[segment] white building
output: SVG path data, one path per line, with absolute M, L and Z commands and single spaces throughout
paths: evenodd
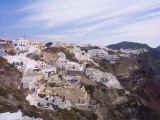
M 32 50 L 29 52 L 34 51 L 35 51 L 35 49 L 32 48 L 37 48 L 36 51 L 37 49 L 41 50 L 40 49 L 43 45 L 40 43 L 36 41 L 23 39 L 24 38 L 19 38 L 21 39 L 17 39 L 13 41 L 13 44 L 18 52 L 28 52 L 28 50 Z
M 22 58 L 19 56 L 11 56 L 7 55 L 9 56 L 4 56 L 4 57 L 8 62 L 8 63 L 12 64 L 21 72 L 23 72 L 26 66 L 25 67 L 25 63 L 23 59 L 24 58 Z
M 91 80 L 95 82 L 100 82 L 107 86 L 107 87 L 112 88 L 122 89 L 122 86 L 121 86 L 119 81 L 117 80 L 116 76 L 113 75 L 113 74 L 105 72 L 103 72 L 97 69 L 91 68 L 87 68 L 86 70 L 86 74 L 89 78 Z
M 91 49 L 93 50 L 89 50 L 88 53 L 91 57 L 96 58 L 102 59 L 106 57 L 108 54 L 108 52 L 107 52 L 102 49 Z
M 49 76 L 53 75 L 57 73 L 57 71 L 56 67 L 52 66 L 52 67 L 47 68 L 43 70 L 43 72 L 47 77 L 51 77 Z
M 17 53 L 21 53 L 24 52 L 22 53 L 28 52 L 29 48 L 28 40 L 20 39 L 15 40 L 13 42 L 14 47 L 15 46 Z
M 89 50 L 88 53 L 91 57 L 99 60 L 103 59 L 108 61 L 112 64 L 115 64 L 116 62 L 117 61 L 121 58 L 117 55 L 114 55 L 110 54 L 106 51 L 102 49 L 91 49 L 93 50 Z
M 22 38 L 18 39 L 17 39 L 13 41 L 13 45 L 16 46 L 29 46 L 28 42 L 29 41 Z
M 128 54 L 133 54 L 138 55 L 143 53 L 148 52 L 148 50 L 144 48 L 142 49 L 133 49 L 135 50 L 131 49 L 120 49 L 120 51 Z
M 90 59 L 89 53 L 88 55 L 85 51 L 83 51 L 78 47 L 74 47 L 73 52 L 74 53 L 76 58 L 78 59 L 76 60 L 83 61 L 89 61 Z

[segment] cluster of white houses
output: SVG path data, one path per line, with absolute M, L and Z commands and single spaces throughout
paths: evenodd
M 14 47 L 15 48 L 17 53 L 24 53 L 28 51 L 30 47 L 42 49 L 45 47 L 44 45 L 35 40 L 26 40 L 22 38 L 21 39 L 11 40 L 4 40 L 0 39 L 0 49 L 4 49 L 5 46 L 5 48 Z
M 92 58 L 96 60 L 100 60 L 103 59 L 108 61 L 112 64 L 116 63 L 116 61 L 117 61 L 121 58 L 117 55 L 112 55 L 110 54 L 106 51 L 102 49 L 91 49 L 93 50 L 89 50 L 88 53 Z
M 17 55 L 13 56 L 8 55 L 4 56 L 8 61 L 11 64 L 15 65 L 19 71 L 24 72 L 25 72 L 26 68 L 27 70 L 31 70 L 34 75 L 28 76 L 26 76 L 26 79 L 31 78 L 29 77 L 33 78 L 33 76 L 41 75 L 47 78 L 43 81 L 49 81 L 53 76 L 52 82 L 55 82 L 56 76 L 60 76 L 59 70 L 60 68 L 60 71 L 64 71 L 65 73 L 62 78 L 62 79 L 66 79 L 64 85 L 67 81 L 67 88 L 53 87 L 53 89 L 54 93 L 59 95 L 53 95 L 45 94 L 51 91 L 53 94 L 52 90 L 48 91 L 46 83 L 44 86 L 39 82 L 38 86 L 33 82 L 29 82 L 29 87 L 30 89 L 34 89 L 34 94 L 32 94 L 28 95 L 26 99 L 30 102 L 31 105 L 40 106 L 42 105 L 40 104 L 44 104 L 49 107 L 51 106 L 47 103 L 49 103 L 57 105 L 61 107 L 62 108 L 66 108 L 70 107 L 72 103 L 77 103 L 81 104 L 89 102 L 88 101 L 88 95 L 84 87 L 80 88 L 76 87 L 79 86 L 83 77 L 85 76 L 88 79 L 95 82 L 100 82 L 106 85 L 107 86 L 113 88 L 111 87 L 121 88 L 120 84 L 116 78 L 115 76 L 110 73 L 103 72 L 98 69 L 86 67 L 87 63 L 93 60 L 90 58 L 101 59 L 106 59 L 110 61 L 110 62 L 114 62 L 120 58 L 116 55 L 111 55 L 106 51 L 102 49 L 93 49 L 88 51 L 88 53 L 84 51 L 83 51 L 78 47 L 74 46 L 72 51 L 77 59 L 79 60 L 78 62 L 74 62 L 67 59 L 65 54 L 63 52 L 59 52 L 58 55 L 59 56 L 57 60 L 56 61 L 55 65 L 49 65 L 44 62 L 40 61 L 36 61 L 29 58 L 26 55 L 31 52 L 31 53 L 36 50 L 40 50 L 44 48 L 44 45 L 41 44 L 36 41 L 26 40 L 22 39 L 19 39 L 11 41 L 5 42 L 7 41 L 3 41 L 0 44 L 4 45 L 6 44 L 9 46 L 14 46 L 16 49 Z M 61 97 L 59 96 L 65 96 L 67 100 L 65 100 Z M 57 79 L 58 83 L 64 81 L 62 80 Z M 75 93 L 79 93 L 79 97 L 77 94 Z M 80 74 L 83 73 L 84 76 Z M 72 94 L 67 94 L 69 93 L 74 93 Z M 68 88 L 68 84 L 70 88 Z M 38 82 L 38 80 L 35 81 Z
M 80 64 L 76 62 L 68 61 L 70 60 L 66 59 L 65 54 L 61 52 L 60 54 L 59 52 L 59 57 L 57 61 L 56 60 L 57 67 L 64 71 L 84 71 L 84 70 L 86 66 L 85 64 Z
M 79 61 L 80 62 L 86 62 L 90 61 L 90 55 L 84 51 L 83 51 L 78 47 L 75 46 L 73 50 L 73 52 L 75 56 Z
M 17 55 L 13 56 L 8 55 L 4 56 L 3 56 L 6 60 L 7 58 L 8 63 L 13 64 L 18 70 L 22 72 L 26 69 L 32 69 L 34 71 L 39 71 L 44 69 L 47 68 L 47 64 L 45 62 L 39 61 L 35 61 L 30 59 L 23 55 Z
M 133 49 L 135 50 L 129 49 L 120 49 L 121 52 L 128 54 L 133 54 L 137 55 L 142 54 L 148 52 L 148 50 L 144 48 L 140 48 L 142 49 Z

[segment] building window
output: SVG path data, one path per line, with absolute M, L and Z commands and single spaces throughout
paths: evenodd
M 71 67 L 74 69 L 75 69 L 75 66 Z

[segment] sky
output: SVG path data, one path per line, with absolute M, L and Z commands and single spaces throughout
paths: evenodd
M 47 42 L 51 41 L 53 42 L 58 41 L 72 43 L 84 44 L 105 45 L 117 43 L 123 41 L 137 42 L 146 43 L 152 47 L 156 47 L 160 45 L 160 0 L 0 0 L 0 9 L 1 7 L 0 16 L 1 14 L 0 23 L 0 38 L 15 39 L 21 37 L 28 39 L 33 39 L 38 40 L 41 42 Z

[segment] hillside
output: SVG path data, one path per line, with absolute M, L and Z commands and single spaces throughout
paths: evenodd
M 43 44 L 26 40 L 16 41 L 16 46 L 12 46 L 16 51 L 16 55 L 11 55 L 7 53 L 2 57 L 0 59 L 0 84 L 1 82 L 0 91 L 0 118 L 3 116 L 10 116 L 13 114 L 17 114 L 25 120 L 68 120 L 147 120 L 160 120 L 159 114 L 160 112 L 159 106 L 160 104 L 158 95 L 160 95 L 159 88 L 160 68 L 159 59 L 160 57 L 154 50 L 150 49 L 144 52 L 135 51 L 137 54 L 128 50 L 129 52 L 98 47 L 99 46 L 79 46 L 67 44 L 51 44 L 48 46 L 43 45 Z M 147 48 L 146 45 L 142 45 L 141 48 Z M 133 47 L 133 49 L 137 49 L 137 47 Z M 28 116 L 28 119 L 24 118 Z
M 59 111 L 55 112 L 48 110 L 44 110 L 37 108 L 33 107 L 35 106 L 30 106 L 28 102 L 25 100 L 26 94 L 28 94 L 25 89 L 21 88 L 19 89 L 20 82 L 22 75 L 22 74 L 15 69 L 12 65 L 8 64 L 6 60 L 0 57 L 0 85 L 0 118 L 5 120 L 7 119 L 1 117 L 3 116 L 7 116 L 7 118 L 12 115 L 14 113 L 15 115 L 13 116 L 17 116 L 21 118 L 21 113 L 20 113 L 16 111 L 21 110 L 23 115 L 25 115 L 26 116 L 22 118 L 25 120 L 33 120 L 36 116 L 35 120 L 40 120 L 36 118 L 41 118 L 49 120 L 73 120 L 82 118 L 85 120 L 93 119 L 92 120 L 97 119 L 95 118 L 91 118 L 94 117 L 94 113 L 88 112 L 90 111 L 72 110 L 73 111 L 63 110 L 59 109 Z M 15 119 L 11 117 L 12 118 L 6 120 L 10 120 L 12 119 L 14 120 L 18 117 L 15 117 Z M 6 112 L 10 112 L 10 115 L 9 113 L 7 114 Z

